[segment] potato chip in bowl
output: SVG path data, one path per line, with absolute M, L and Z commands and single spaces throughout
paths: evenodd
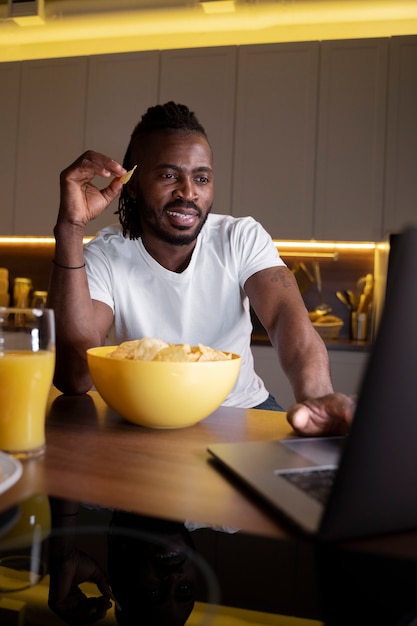
M 142 339 L 122 342 L 114 351 L 109 352 L 108 356 L 112 358 L 135 360 L 138 359 L 148 361 L 152 361 L 157 353 L 170 345 L 160 339 L 148 338 L 146 337 Z
M 231 353 L 224 352 L 201 344 L 196 346 L 192 346 L 186 343 L 182 344 L 177 344 L 167 343 L 159 339 L 149 338 L 147 337 L 137 340 L 123 342 L 113 351 L 108 354 L 109 357 L 114 358 L 150 361 L 193 362 L 204 361 L 214 361 L 229 360 L 232 358 Z

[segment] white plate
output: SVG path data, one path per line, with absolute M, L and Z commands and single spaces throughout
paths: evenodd
M 4 492 L 8 489 L 18 481 L 22 474 L 23 469 L 22 465 L 20 461 L 9 455 L 0 451 L 0 494 Z

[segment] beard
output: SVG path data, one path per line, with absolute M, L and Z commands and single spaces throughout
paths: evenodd
M 159 212 L 143 198 L 143 194 L 139 192 L 136 199 L 136 205 L 143 231 L 144 226 L 160 239 L 167 243 L 178 246 L 184 246 L 193 243 L 197 238 L 207 220 L 208 216 L 212 209 L 212 204 L 203 218 L 203 211 L 194 203 L 178 199 L 164 205 L 162 213 Z M 190 233 L 187 225 L 182 226 L 177 224 L 175 233 L 171 230 L 167 230 L 163 225 L 161 217 L 167 210 L 173 210 L 177 209 L 188 209 L 192 208 L 197 214 L 199 221 L 195 228 Z

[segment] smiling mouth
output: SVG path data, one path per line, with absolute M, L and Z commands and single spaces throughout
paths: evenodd
M 189 222 L 193 222 L 198 218 L 198 214 L 194 212 L 190 213 L 186 213 L 178 211 L 172 210 L 167 210 L 166 212 L 169 216 L 175 220 L 179 220 L 181 223 L 185 224 Z

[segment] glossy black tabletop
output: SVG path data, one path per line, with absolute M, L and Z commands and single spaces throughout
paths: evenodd
M 0 624 L 38 625 L 83 624 L 93 623 L 171 626 L 205 624 L 242 626 L 246 624 L 287 624 L 293 626 L 322 623 L 331 625 L 364 624 L 411 625 L 417 623 L 417 565 L 415 559 L 383 556 L 358 550 L 325 546 L 302 540 L 292 542 L 249 534 L 236 528 L 203 526 L 193 520 L 174 521 L 140 515 L 124 510 L 107 508 L 36 494 L 0 514 Z

